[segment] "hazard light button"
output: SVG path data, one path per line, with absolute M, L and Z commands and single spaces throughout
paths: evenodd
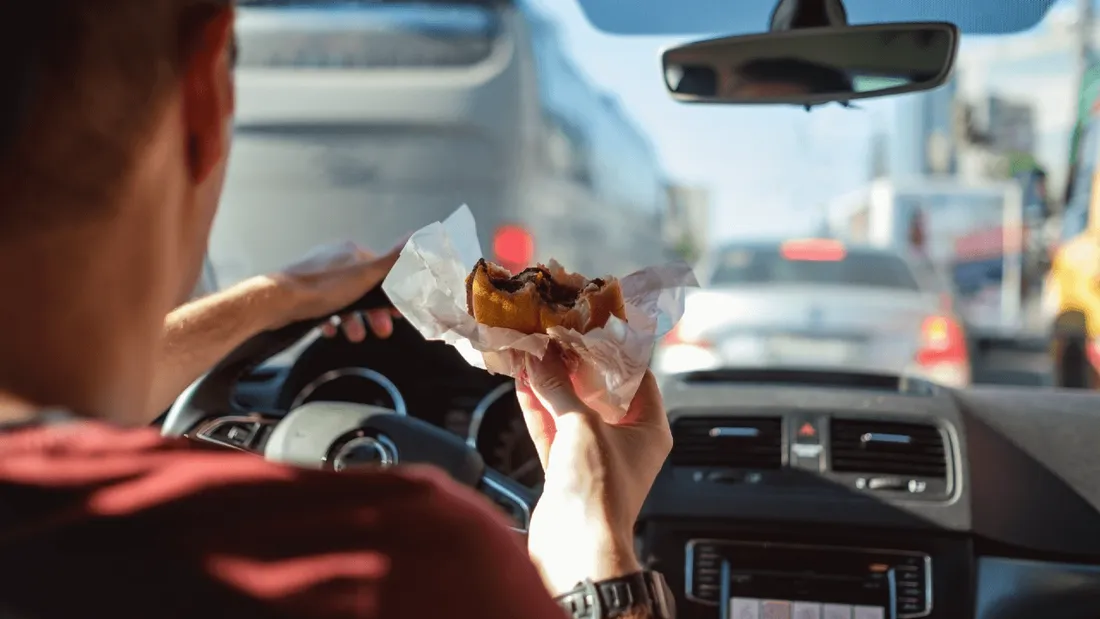
M 821 444 L 821 432 L 818 419 L 814 417 L 795 417 L 791 419 L 790 430 L 792 434 L 792 442 L 796 444 Z

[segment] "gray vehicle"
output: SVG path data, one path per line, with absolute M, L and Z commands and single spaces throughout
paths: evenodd
M 835 240 L 790 241 L 730 244 L 712 253 L 699 268 L 704 288 L 689 296 L 683 321 L 658 348 L 654 368 L 663 375 L 728 368 L 775 368 L 872 372 L 923 377 L 949 386 L 964 386 L 970 382 L 970 364 L 963 327 L 944 302 L 942 290 L 921 271 L 898 254 L 888 250 L 846 246 Z

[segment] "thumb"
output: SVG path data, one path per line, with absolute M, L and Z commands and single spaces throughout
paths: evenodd
M 529 383 L 534 394 L 551 415 L 556 418 L 569 413 L 587 413 L 592 411 L 577 394 L 566 366 L 558 349 L 552 347 L 547 350 L 541 360 L 529 354 L 526 358 Z

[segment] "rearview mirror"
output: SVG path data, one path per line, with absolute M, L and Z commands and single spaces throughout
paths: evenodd
M 662 55 L 665 82 L 672 96 L 679 101 L 734 104 L 792 104 L 810 106 L 933 89 L 944 83 L 950 73 L 956 53 L 959 36 L 956 26 L 946 23 L 896 23 L 858 26 L 836 26 L 799 29 L 700 41 L 666 50 Z

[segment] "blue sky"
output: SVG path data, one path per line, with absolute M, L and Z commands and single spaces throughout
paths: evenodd
M 647 130 L 657 146 L 667 171 L 676 179 L 708 187 L 712 192 L 712 241 L 745 236 L 768 236 L 807 233 L 817 221 L 822 203 L 830 197 L 857 188 L 868 179 L 870 139 L 876 130 L 891 132 L 895 100 L 870 101 L 855 111 L 833 106 L 809 112 L 788 107 L 682 105 L 669 99 L 660 76 L 658 54 L 662 48 L 685 38 L 609 35 L 595 29 L 586 19 L 576 0 L 531 0 L 534 4 L 559 20 L 565 40 L 580 65 L 598 85 L 616 95 L 631 115 Z

